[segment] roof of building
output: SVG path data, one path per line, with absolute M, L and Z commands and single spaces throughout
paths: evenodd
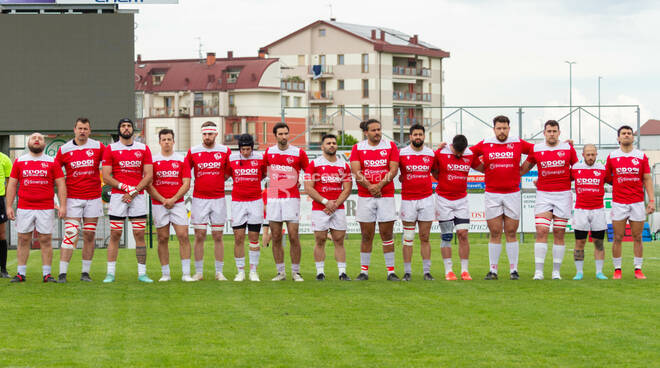
M 640 127 L 640 135 L 644 136 L 647 135 L 660 135 L 660 120 L 650 119 Z
M 265 70 L 272 64 L 279 60 L 275 58 L 268 59 L 256 57 L 216 58 L 214 62 L 206 62 L 210 59 L 201 59 L 157 60 L 144 61 L 139 58 L 135 65 L 135 90 L 154 92 L 165 91 L 180 91 L 184 90 L 195 91 L 220 91 L 240 89 L 267 88 L 269 87 L 259 87 L 260 80 Z M 234 83 L 227 82 L 229 74 L 224 72 L 240 70 L 238 77 Z M 163 74 L 163 78 L 160 84 L 153 84 L 153 74 Z
M 310 28 L 320 25 L 325 25 L 330 26 L 371 43 L 376 51 L 380 51 L 394 53 L 404 53 L 442 58 L 451 56 L 449 53 L 429 43 L 419 41 L 417 35 L 411 36 L 405 33 L 389 28 L 374 26 L 362 25 L 338 22 L 333 20 L 330 21 L 318 20 L 288 35 L 273 42 L 261 49 L 268 53 L 268 48 Z M 375 33 L 375 37 L 371 37 Z

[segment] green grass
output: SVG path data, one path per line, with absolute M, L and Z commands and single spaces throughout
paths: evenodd
M 442 281 L 443 268 L 437 237 L 433 237 L 433 282 L 421 281 L 421 263 L 417 248 L 413 262 L 414 278 L 410 283 L 386 283 L 382 251 L 375 246 L 369 282 L 338 282 L 331 246 L 327 248 L 326 282 L 316 282 L 311 237 L 303 236 L 303 283 L 267 281 L 275 274 L 271 250 L 263 249 L 259 271 L 263 282 L 213 282 L 213 262 L 208 242 L 204 282 L 182 284 L 176 242 L 171 248 L 172 282 L 149 285 L 137 283 L 134 251 L 120 250 L 116 283 L 107 286 L 100 282 L 105 274 L 105 250 L 97 250 L 92 271 L 95 283 L 79 283 L 80 251 L 74 253 L 68 284 L 41 284 L 39 251 L 31 252 L 26 284 L 13 284 L 0 280 L 0 324 L 4 339 L 0 346 L 0 366 L 145 366 L 249 366 L 253 367 L 286 366 L 389 366 L 527 367 L 532 366 L 659 366 L 660 337 L 656 329 L 660 318 L 660 257 L 659 242 L 646 243 L 644 268 L 649 280 L 639 281 L 632 279 L 632 250 L 628 243 L 624 249 L 624 280 L 595 281 L 592 245 L 587 246 L 584 281 L 570 281 L 574 273 L 570 240 L 562 272 L 564 280 L 532 282 L 533 248 L 531 241 L 521 247 L 521 281 L 482 281 L 488 265 L 486 238 L 473 235 L 470 269 L 475 281 Z M 355 277 L 359 270 L 359 237 L 351 234 L 347 244 L 349 276 Z M 156 280 L 161 275 L 155 248 L 148 255 L 149 275 Z M 226 246 L 225 275 L 231 279 L 235 272 L 232 248 Z M 402 274 L 400 239 L 397 239 L 397 273 Z M 611 276 L 610 243 L 604 271 Z M 10 271 L 15 273 L 15 251 L 10 251 Z M 461 270 L 455 248 L 454 270 Z M 56 275 L 59 253 L 55 251 L 54 271 Z M 546 260 L 546 278 L 550 274 L 551 261 Z M 503 250 L 501 262 L 507 264 Z

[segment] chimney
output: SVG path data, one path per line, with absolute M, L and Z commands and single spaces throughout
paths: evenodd
M 380 32 L 380 39 L 381 41 L 385 41 L 385 32 L 386 31 L 382 30 Z
M 215 64 L 216 60 L 216 54 L 213 52 L 209 52 L 208 54 L 207 52 L 206 64 L 207 66 L 211 66 Z
M 266 58 L 266 49 L 264 48 L 260 48 L 258 52 L 258 57 L 262 59 Z
M 418 35 L 416 34 L 414 35 L 409 40 L 409 42 L 416 45 L 417 43 L 418 45 Z
M 227 59 L 231 59 L 229 60 L 233 59 L 233 51 L 227 51 Z
M 137 62 L 139 65 L 142 61 L 142 59 L 141 54 L 138 54 L 137 57 Z
M 371 31 L 371 39 L 375 40 L 377 39 L 376 35 L 376 31 L 377 30 L 373 29 Z
M 332 17 L 330 19 L 331 22 L 336 22 L 336 18 Z

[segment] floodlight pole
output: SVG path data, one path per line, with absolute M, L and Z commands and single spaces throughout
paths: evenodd
M 569 136 L 571 140 L 572 138 L 573 131 L 572 126 L 572 65 L 577 63 L 573 61 L 565 61 L 569 66 L 569 124 L 570 132 Z

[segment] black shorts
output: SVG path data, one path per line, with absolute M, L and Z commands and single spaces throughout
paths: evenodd
M 5 196 L 0 196 L 0 224 L 2 224 L 8 221 L 8 219 L 6 213 L 6 209 Z

